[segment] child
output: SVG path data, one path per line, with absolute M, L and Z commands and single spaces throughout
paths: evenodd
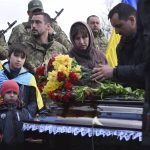
M 19 99 L 18 97 L 19 95 L 19 87 L 17 83 L 13 80 L 6 80 L 2 85 L 0 91 L 1 96 L 0 111 L 0 143 L 4 145 L 3 146 L 7 147 L 16 145 L 23 143 L 24 139 L 23 133 L 22 130 L 22 120 L 28 120 L 30 117 L 30 115 L 27 109 L 24 108 L 22 103 Z
M 20 91 L 19 98 L 20 99 L 24 102 L 25 107 L 29 112 L 31 116 L 34 116 L 36 114 L 37 110 L 41 109 L 43 106 L 43 102 L 36 83 L 35 78 L 31 73 L 29 73 L 28 69 L 24 67 L 27 61 L 27 50 L 25 46 L 23 44 L 19 43 L 13 43 L 9 48 L 9 55 L 8 62 L 4 63 L 3 68 L 4 69 L 0 71 L 0 87 L 4 81 L 12 79 L 16 81 L 18 83 Z
M 15 81 L 13 80 L 8 80 L 4 82 L 0 90 L 1 95 L 2 99 L 1 100 L 2 104 L 12 105 L 12 106 L 17 104 L 18 102 L 19 88 L 19 87 Z

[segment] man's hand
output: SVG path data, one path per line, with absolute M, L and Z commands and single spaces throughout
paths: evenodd
M 93 81 L 98 80 L 103 80 L 107 79 L 112 78 L 113 74 L 113 68 L 111 66 L 107 65 L 101 65 L 97 68 L 95 68 L 92 70 L 92 74 L 91 78 Z

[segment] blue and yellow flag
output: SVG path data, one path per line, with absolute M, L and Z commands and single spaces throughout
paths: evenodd
M 136 9 L 137 9 L 137 6 L 138 0 L 122 0 L 122 3 L 124 3 L 128 4 L 132 6 Z
M 113 29 L 111 34 L 110 39 L 108 43 L 108 45 L 106 51 L 106 57 L 108 61 L 109 64 L 113 67 L 117 66 L 117 61 L 116 48 L 120 40 L 120 36 L 117 34 L 116 34 L 114 29 Z M 138 0 L 122 0 L 122 2 L 128 4 L 132 6 L 136 9 L 137 8 L 137 4 Z
M 36 95 L 37 103 L 39 110 L 42 109 L 44 105 L 43 102 L 40 92 L 37 86 L 35 78 L 32 74 L 28 73 L 20 75 L 17 77 L 13 79 L 17 82 L 17 83 L 25 85 L 34 87 L 36 90 Z
M 43 108 L 44 105 L 43 102 L 42 98 L 36 83 L 35 77 L 30 73 L 24 73 L 26 74 L 22 74 L 12 79 L 14 80 L 19 84 L 30 86 L 34 87 L 36 90 L 36 96 L 38 108 L 39 110 Z M 2 85 L 4 81 L 8 80 L 8 77 L 5 75 L 4 70 L 0 70 L 0 88 L 1 86 Z

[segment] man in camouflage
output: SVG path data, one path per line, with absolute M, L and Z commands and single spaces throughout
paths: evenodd
M 29 18 L 28 22 L 24 22 L 21 24 L 20 24 L 13 28 L 12 32 L 8 41 L 8 45 L 10 45 L 14 42 L 24 42 L 29 39 L 30 39 L 31 29 L 31 15 L 32 17 L 33 13 L 38 12 L 42 12 L 44 11 L 43 8 L 42 2 L 39 0 L 31 0 L 28 4 L 28 11 L 27 11 Z M 65 46 L 69 51 L 71 47 L 71 45 L 70 41 L 69 41 L 67 36 L 57 23 L 55 20 L 54 22 L 51 18 L 51 27 L 54 29 L 50 31 L 53 36 L 54 36 L 55 40 L 59 42 Z
M 31 19 L 31 34 L 30 39 L 29 39 L 23 43 L 27 46 L 28 60 L 28 61 L 32 66 L 34 70 L 35 71 L 37 67 L 38 67 L 43 64 L 47 64 L 50 58 L 53 54 L 63 53 L 67 53 L 67 50 L 61 43 L 57 42 L 49 32 L 53 30 L 51 27 L 50 22 L 50 17 L 47 13 L 41 12 L 37 12 L 39 13 L 34 13 L 34 14 Z
M 95 15 L 92 15 L 88 17 L 87 20 L 87 24 L 89 25 L 92 30 L 94 37 L 94 42 L 95 48 L 96 48 L 104 52 L 104 53 L 106 52 L 107 44 L 108 43 L 106 37 L 105 38 L 104 34 L 100 28 L 100 21 L 99 17 Z
M 5 60 L 7 58 L 8 54 L 8 50 L 6 49 L 8 49 L 7 44 L 5 40 L 5 37 L 3 33 L 0 33 L 0 60 Z

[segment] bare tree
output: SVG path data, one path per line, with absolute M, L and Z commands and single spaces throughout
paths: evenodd
M 108 19 L 108 14 L 109 12 L 114 6 L 115 5 L 120 2 L 117 0 L 105 0 L 105 7 L 106 11 L 101 13 L 103 14 L 101 16 L 103 17 L 100 17 L 101 21 L 102 30 L 104 33 L 107 39 L 109 40 L 111 34 L 112 28 L 110 21 Z

